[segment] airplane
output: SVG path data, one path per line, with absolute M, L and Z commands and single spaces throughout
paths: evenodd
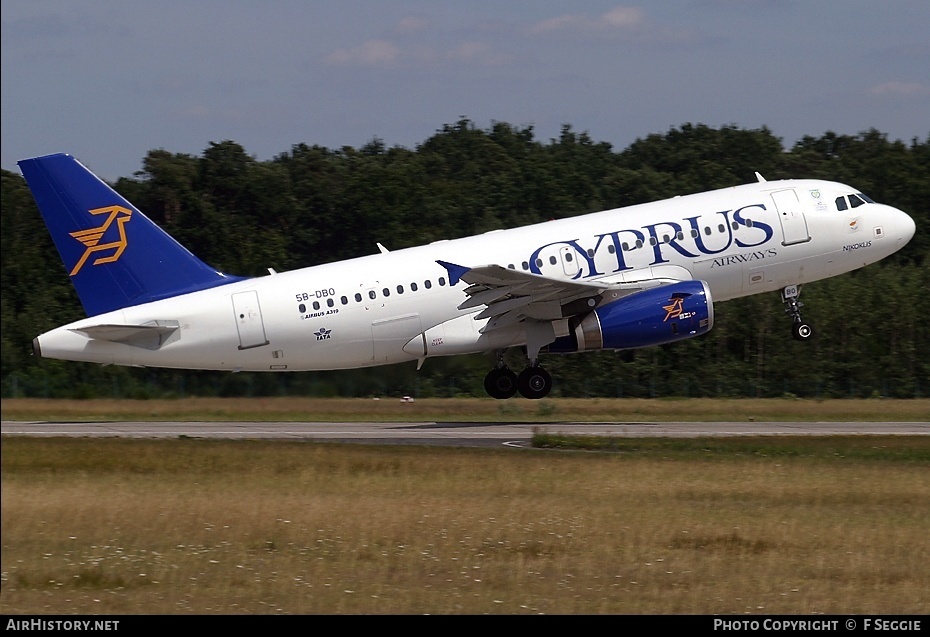
M 540 363 L 540 355 L 657 346 L 703 335 L 714 326 L 714 303 L 760 293 L 779 292 L 797 340 L 811 340 L 814 328 L 801 317 L 800 287 L 877 262 L 904 247 L 915 233 L 915 221 L 903 211 L 874 201 L 856 189 L 836 182 L 806 179 L 768 181 L 756 172 L 757 182 L 393 251 L 378 244 L 378 252 L 362 257 L 257 277 L 232 276 L 206 265 L 69 154 L 51 154 L 18 162 L 88 317 L 43 333 L 32 342 L 35 356 L 125 366 L 209 370 L 287 372 L 356 368 L 416 361 L 418 370 L 427 358 L 487 352 L 497 357 L 483 384 L 491 397 L 541 399 L 550 393 L 554 380 Z M 522 348 L 527 366 L 517 374 L 503 362 L 509 348 Z

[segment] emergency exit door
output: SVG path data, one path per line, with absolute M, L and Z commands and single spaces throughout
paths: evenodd
M 794 189 L 788 189 L 770 193 L 778 212 L 783 235 L 783 245 L 790 245 L 809 241 L 810 237 L 805 217 L 796 193 Z
M 267 345 L 269 342 L 266 337 L 257 292 L 253 291 L 232 294 L 232 300 L 240 342 L 239 348 L 240 350 Z

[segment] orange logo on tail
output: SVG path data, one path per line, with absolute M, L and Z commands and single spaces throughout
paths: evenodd
M 127 239 L 124 226 L 131 219 L 132 211 L 123 207 L 114 205 L 106 207 L 89 210 L 90 214 L 96 215 L 105 214 L 109 215 L 99 227 L 73 232 L 69 234 L 87 247 L 81 258 L 70 273 L 70 277 L 76 275 L 82 268 L 92 253 L 113 249 L 115 250 L 112 255 L 98 258 L 93 261 L 93 266 L 117 261 L 127 246 Z M 118 240 L 107 243 L 100 243 L 104 235 L 115 220 L 120 234 Z

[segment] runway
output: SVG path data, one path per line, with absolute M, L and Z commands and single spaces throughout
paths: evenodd
M 578 422 L 246 422 L 50 422 L 4 421 L 0 425 L 0 434 L 5 436 L 69 437 L 184 438 L 292 440 L 369 443 L 462 446 L 495 446 L 528 447 L 535 431 L 555 434 L 626 437 L 794 436 L 881 435 L 930 435 L 930 422 L 608 422 L 600 423 Z

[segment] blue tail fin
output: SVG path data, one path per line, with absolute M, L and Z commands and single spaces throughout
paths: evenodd
M 87 314 L 91 316 L 118 309 L 229 283 L 240 279 L 223 274 L 202 262 L 70 155 L 56 154 L 19 161 L 19 165 Z

